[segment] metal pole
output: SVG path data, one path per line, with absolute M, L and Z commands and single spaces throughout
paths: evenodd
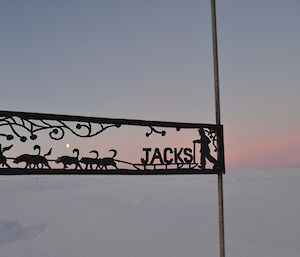
M 211 8 L 212 30 L 212 38 L 213 54 L 214 76 L 215 103 L 216 119 L 216 124 L 219 125 L 221 124 L 220 103 L 219 79 L 218 53 L 217 32 L 216 7 L 215 0 L 211 0 Z M 218 174 L 218 199 L 219 221 L 219 237 L 220 253 L 220 257 L 225 257 L 225 246 L 224 223 L 224 214 L 223 191 L 223 178 L 222 174 Z

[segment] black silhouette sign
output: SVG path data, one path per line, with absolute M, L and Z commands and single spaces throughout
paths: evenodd
M 223 130 L 222 125 L 135 120 L 98 118 L 62 115 L 31 113 L 0 111 L 0 175 L 33 174 L 124 174 L 141 175 L 174 174 L 220 174 L 225 172 L 224 163 Z

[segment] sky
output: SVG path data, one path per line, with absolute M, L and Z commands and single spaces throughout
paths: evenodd
M 215 123 L 211 35 L 210 0 L 84 0 L 47 0 L 1 0 L 0 5 L 0 110 L 38 112 L 105 117 L 208 123 Z M 225 147 L 226 165 L 228 169 L 291 167 L 300 167 L 299 153 L 300 139 L 299 133 L 300 121 L 299 108 L 300 24 L 300 2 L 296 0 L 256 0 L 248 1 L 228 0 L 217 2 L 221 103 L 221 118 L 225 133 Z

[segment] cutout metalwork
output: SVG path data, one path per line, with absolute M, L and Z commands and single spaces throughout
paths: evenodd
M 0 175 L 33 174 L 128 174 L 137 175 L 172 174 L 219 174 L 225 172 L 224 161 L 223 127 L 221 125 L 137 120 L 100 118 L 63 115 L 17 112 L 0 111 Z

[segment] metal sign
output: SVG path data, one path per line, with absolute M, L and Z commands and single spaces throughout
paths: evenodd
M 0 111 L 0 175 L 35 174 L 127 174 L 137 175 L 178 174 L 221 174 L 225 172 L 224 163 L 223 129 L 221 125 L 153 121 L 118 119 L 100 118 L 34 113 Z

